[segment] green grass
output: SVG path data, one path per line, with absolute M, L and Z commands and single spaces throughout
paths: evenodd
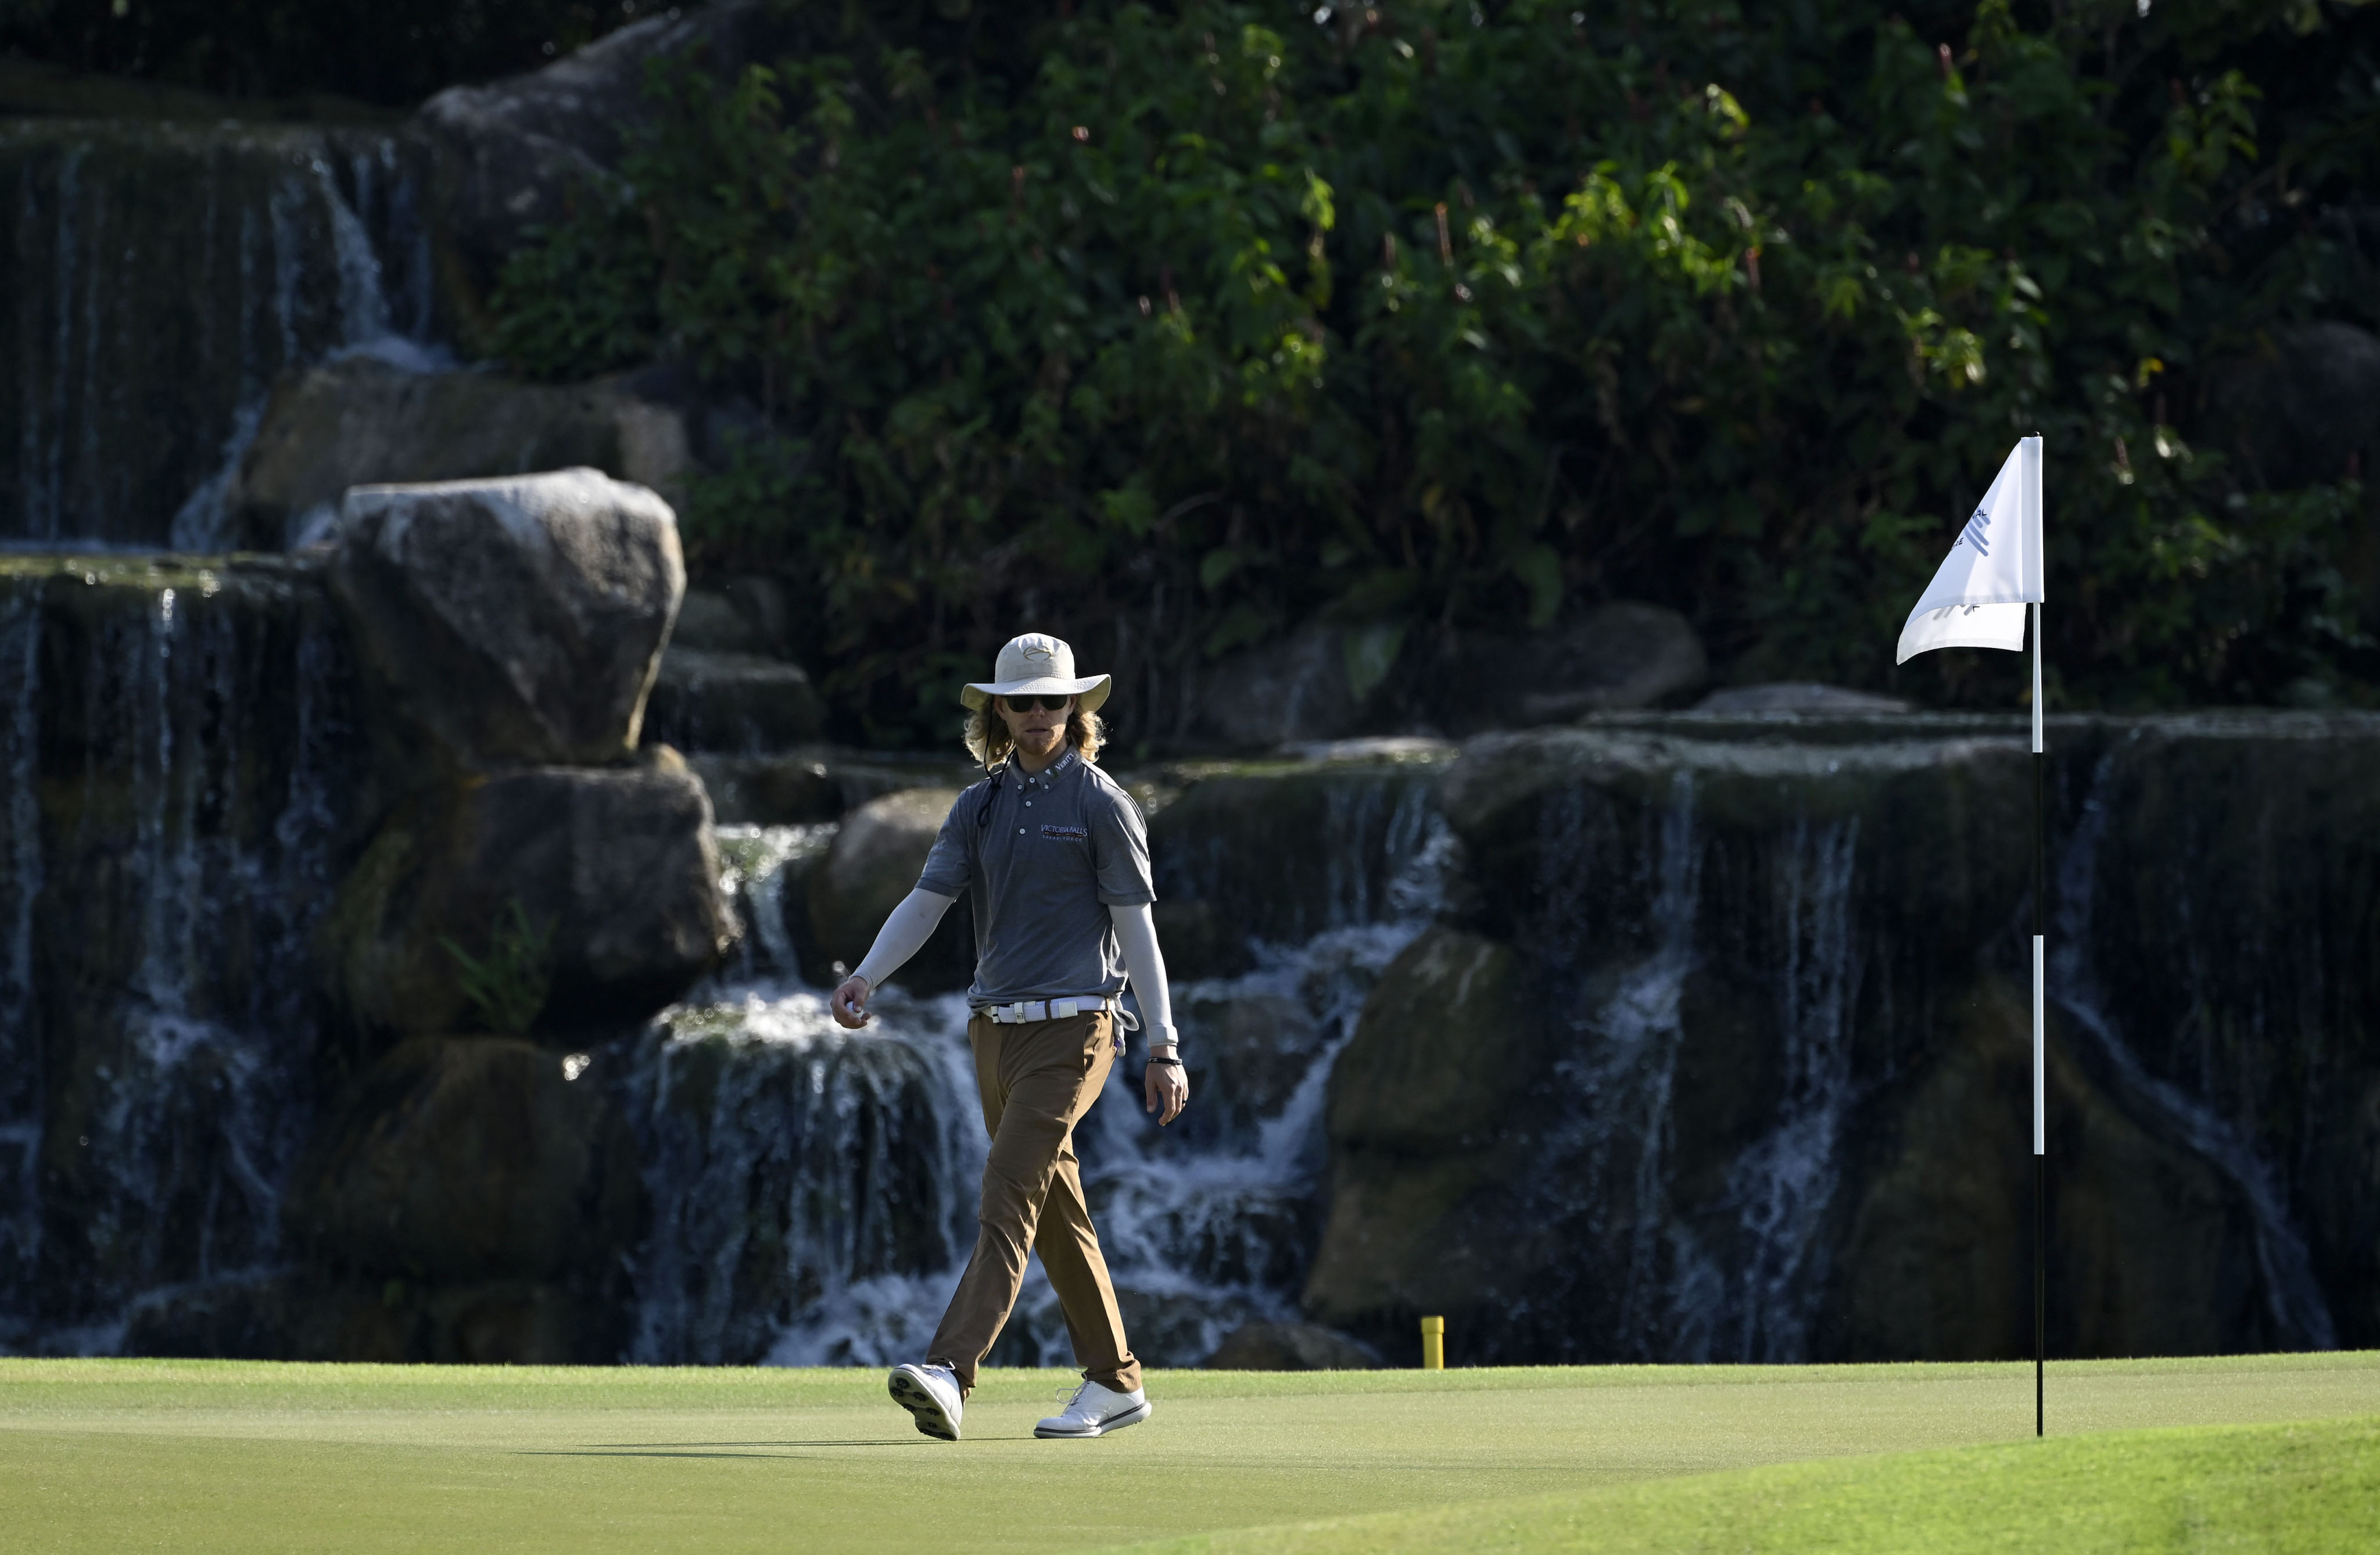
M 238 1363 L 0 1360 L 0 1537 L 11 1550 L 1078 1550 L 1155 1541 L 1221 1550 L 1481 1549 L 2336 1549 L 2346 1529 L 2380 1528 L 2380 1355 L 2351 1355 L 2063 1365 L 2051 1372 L 2051 1442 L 2033 1443 L 2030 1367 L 1633 1367 L 1313 1375 L 1155 1373 L 1152 1423 L 1106 1441 L 1038 1442 L 1029 1436 L 1064 1374 L 989 1372 L 957 1445 L 927 1441 L 884 1400 L 876 1372 L 301 1367 Z
M 1399 1552 L 1594 1551 L 1598 1555 L 1723 1550 L 1731 1555 L 1798 1555 L 1802 1552 L 2176 1551 L 2353 1552 L 2380 1548 L 2380 1415 L 2345 1421 L 2136 1431 L 1927 1452 L 1832 1459 L 1633 1484 L 1492 1506 L 1464 1505 L 1220 1533 L 1137 1547 L 1148 1555 L 1395 1555 Z

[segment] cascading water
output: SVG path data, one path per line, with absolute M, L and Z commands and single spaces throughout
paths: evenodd
M 6 827 L 0 829 L 0 1313 L 24 1301 L 31 1287 L 40 1241 L 38 1172 L 43 1087 L 42 1055 L 36 1021 L 33 924 L 42 885 L 38 796 L 40 611 L 33 591 L 19 588 L 0 596 L 0 682 L 15 686 L 0 723 L 0 771 L 6 771 Z M 0 1315 L 0 1342 L 8 1340 L 8 1318 Z
M 14 421 L 15 437 L 0 437 L 0 480 L 19 493 L 14 511 L 0 511 L 0 541 L 43 547 L 153 546 L 216 553 L 245 538 L 228 530 L 222 501 L 280 373 L 345 352 L 366 352 L 408 368 L 439 364 L 429 241 L 422 217 L 422 154 L 395 136 L 290 128 L 18 122 L 0 131 L 0 166 L 16 183 L 13 241 L 4 248 L 11 307 L 0 310 L 0 354 L 14 369 L 0 383 L 0 420 Z
M 868 1029 L 847 1033 L 828 1018 L 823 990 L 803 985 L 779 929 L 787 869 L 826 845 L 833 828 L 726 828 L 722 840 L 748 946 L 734 967 L 650 1028 L 620 1083 L 646 1156 L 655 1233 L 639 1267 L 639 1361 L 875 1365 L 921 1355 L 974 1238 L 974 1210 L 986 1145 L 965 1037 L 965 1000 L 883 990 Z M 1158 1131 L 1144 1114 L 1130 1063 L 1121 1064 L 1076 1137 L 1087 1187 L 1136 1350 L 1154 1363 L 1195 1364 L 1244 1320 L 1289 1317 L 1318 1232 L 1322 1106 L 1330 1070 L 1375 978 L 1438 909 L 1452 845 L 1424 780 L 1352 774 L 1329 786 L 1324 828 L 1308 842 L 1338 863 L 1291 916 L 1317 930 L 1298 942 L 1250 943 L 1248 970 L 1175 984 L 1176 1018 L 1195 1056 L 1245 1044 L 1252 1019 L 1272 1061 L 1259 1094 L 1200 1096 L 1204 1132 Z M 994 1361 L 1062 1365 L 1070 1352 L 1054 1296 L 1035 1271 Z M 1230 879 L 1261 873 L 1263 863 L 1192 844 L 1176 852 L 1208 858 Z
M 0 577 L 0 653 L 15 675 L 3 716 L 9 787 L 0 983 L 10 1065 L 0 1153 L 0 1342 L 50 1349 L 111 1349 L 134 1301 L 270 1265 L 279 1245 L 279 1187 L 310 1124 L 320 1027 L 309 938 L 337 876 L 347 809 L 359 784 L 343 668 L 315 589 L 287 566 L 165 567 L 144 562 L 18 560 Z
M 2073 834 L 2059 856 L 2056 913 L 2049 945 L 2048 997 L 2104 1058 L 2125 1101 L 2163 1119 L 2166 1135 L 2201 1155 L 2238 1187 L 2252 1216 L 2256 1256 L 2277 1348 L 2325 1350 L 2338 1347 L 2336 1326 L 2306 1244 L 2289 1213 L 2276 1172 L 2206 1099 L 2151 1072 L 2127 1039 L 2112 1002 L 2105 996 L 2094 954 L 2094 917 L 2113 791 L 2120 773 L 2118 754 L 2111 750 L 2096 761 Z
M 1543 1209 L 1602 1249 L 1595 1307 L 1609 1315 L 1601 1352 L 1633 1360 L 1786 1362 L 1807 1358 L 1826 1269 L 1823 1224 L 1843 1177 L 1842 1127 L 1858 1096 L 1852 1067 L 1852 1022 L 1864 976 L 1857 909 L 1860 819 L 1800 816 L 1746 837 L 1703 824 L 1704 784 L 1733 764 L 1725 750 L 1682 742 L 1660 752 L 1656 787 L 1636 808 L 1635 830 L 1599 791 L 1580 784 L 1550 794 L 1536 814 L 1535 911 L 1522 943 L 1566 1002 L 1574 1002 L 1547 1150 L 1573 1197 Z M 1695 1189 L 1682 1185 L 1680 1129 L 1698 1124 L 1680 1079 L 1693 996 L 1734 989 L 1773 1049 L 1759 1124 Z M 1627 923 L 1614 898 L 1644 901 L 1643 920 Z M 1637 883 L 1615 893 L 1613 880 L 1635 873 Z

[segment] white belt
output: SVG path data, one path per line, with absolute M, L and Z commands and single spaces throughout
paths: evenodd
M 1075 999 L 1022 1002 L 988 1007 L 978 1012 L 997 1024 L 1020 1024 L 1074 1017 L 1087 1011 L 1103 1009 L 1111 1013 L 1118 1011 L 1118 1002 L 1112 997 L 1102 999 Z

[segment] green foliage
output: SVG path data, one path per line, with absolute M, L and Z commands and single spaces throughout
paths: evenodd
M 462 990 L 484 1031 L 515 1036 L 528 1031 L 548 1000 L 552 975 L 550 953 L 554 925 L 535 926 L 517 899 L 513 899 L 497 917 L 485 955 L 475 958 L 451 938 L 440 935 L 439 942 L 456 963 Z
M 1739 674 L 1788 674 L 2004 702 L 2007 678 L 1959 654 L 1890 666 L 1900 621 L 2015 437 L 2039 430 L 2050 453 L 2052 623 L 2065 697 L 2108 704 L 2362 694 L 2360 603 L 2345 558 L 2361 488 L 2251 497 L 2179 431 L 2181 389 L 2212 356 L 2293 318 L 2371 319 L 2371 280 L 2344 222 L 2296 221 L 2374 172 L 2373 26 L 2315 6 L 2097 4 L 2038 18 L 2000 0 L 1920 12 L 1658 0 L 1619 8 L 1415 0 L 1350 10 L 1189 0 L 1173 7 L 1087 4 L 1037 31 L 1038 68 L 1006 76 L 843 25 L 842 43 L 722 84 L 687 65 L 655 68 L 660 127 L 626 163 L 625 179 L 515 261 L 500 298 L 508 351 L 532 371 L 565 377 L 657 355 L 685 360 L 753 412 L 686 514 L 698 559 L 777 567 L 818 590 L 829 685 L 881 729 L 913 723 L 922 686 L 1031 621 L 1177 658 L 1224 653 L 1320 615 L 1387 635 L 1551 623 L 1575 601 L 1628 594 L 1685 608 Z

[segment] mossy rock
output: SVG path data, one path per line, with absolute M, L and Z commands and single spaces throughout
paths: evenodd
M 319 1265 L 362 1276 L 448 1285 L 494 1280 L 602 1282 L 642 1233 L 644 1193 L 636 1142 L 606 1093 L 601 1057 L 562 1055 L 516 1039 L 419 1037 L 397 1046 L 358 1075 L 326 1111 L 290 1187 L 284 1216 L 293 1243 Z

